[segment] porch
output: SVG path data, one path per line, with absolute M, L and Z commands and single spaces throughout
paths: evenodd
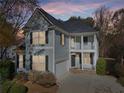
M 94 57 L 95 53 L 93 52 L 71 52 L 70 55 L 70 65 L 69 70 L 70 68 L 73 69 L 71 68 L 83 70 L 90 69 L 88 70 L 93 69 L 91 70 L 95 69 L 95 63 L 96 65 L 95 59 L 95 55 Z

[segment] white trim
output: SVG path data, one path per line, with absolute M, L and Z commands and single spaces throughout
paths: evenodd
M 56 69 L 54 68 L 56 68 L 55 65 L 55 30 L 53 30 L 53 73 L 57 74 L 56 73 Z
M 67 65 L 68 69 L 67 68 L 68 72 L 71 67 L 71 51 L 70 53 L 71 48 L 70 50 L 71 44 L 71 36 L 69 36 L 69 56 L 68 67 Z
M 90 31 L 88 32 L 75 33 L 69 33 L 70 36 L 82 36 L 93 35 L 99 32 L 97 31 Z
M 83 67 L 84 65 L 83 62 L 84 64 L 83 59 L 84 61 L 83 56 L 83 48 L 84 50 L 83 44 L 84 46 L 83 41 L 83 34 L 81 37 L 81 50 L 82 50 L 81 54 L 81 58 L 82 70 L 85 69 Z
M 47 49 L 53 49 L 54 47 L 41 46 L 30 46 L 31 49 L 35 50 L 40 49 L 38 50 Z
M 95 52 L 95 50 L 83 50 L 83 52 Z
M 96 50 L 81 50 L 71 49 L 70 52 L 96 52 Z

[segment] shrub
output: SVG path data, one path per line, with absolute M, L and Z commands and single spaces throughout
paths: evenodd
M 18 72 L 15 77 L 16 80 L 27 80 L 28 79 L 28 75 L 26 73 L 22 72 Z
M 30 72 L 29 75 L 29 80 L 34 82 L 45 87 L 50 87 L 56 85 L 56 78 L 54 74 L 50 72 L 41 72 L 33 71 L 35 72 Z
M 124 77 L 120 77 L 118 80 L 119 83 L 123 86 L 124 86 Z
M 27 87 L 26 87 L 23 85 L 17 83 L 13 81 L 5 81 L 2 86 L 2 93 L 27 93 L 27 89 L 28 91 Z
M 105 75 L 106 73 L 106 71 L 107 67 L 106 62 L 104 58 L 99 58 L 96 65 L 96 73 L 100 75 Z
M 2 93 L 9 93 L 10 90 L 12 85 L 15 83 L 11 81 L 9 81 L 8 80 L 4 82 L 2 86 Z
M 21 84 L 15 83 L 17 84 L 14 84 L 10 90 L 10 92 L 8 93 L 27 93 L 28 89 L 27 87 Z
M 28 80 L 34 82 L 36 82 L 38 77 L 39 77 L 42 72 L 38 71 L 30 71 L 28 74 Z
M 6 60 L 2 61 L 0 63 L 0 73 L 1 77 L 3 80 L 8 79 L 12 79 L 14 77 L 15 71 L 15 65 L 12 61 Z
M 115 76 L 120 77 L 124 77 L 124 66 L 119 63 L 116 63 L 114 67 L 115 69 Z
M 115 76 L 115 70 L 114 65 L 115 67 L 116 62 L 112 60 L 106 60 L 107 64 L 107 74 Z

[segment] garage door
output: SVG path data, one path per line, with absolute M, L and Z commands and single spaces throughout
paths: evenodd
M 67 66 L 66 65 L 67 61 L 61 61 L 63 62 L 58 62 L 56 65 L 56 75 L 58 79 L 60 77 L 67 72 Z

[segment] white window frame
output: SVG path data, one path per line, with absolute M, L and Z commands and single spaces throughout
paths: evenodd
M 62 33 L 61 32 L 60 41 L 61 45 L 64 46 L 65 44 L 65 35 Z
M 32 59 L 33 57 L 32 62 L 32 70 L 37 71 L 46 71 L 46 55 L 33 55 Z M 43 66 L 43 67 L 42 68 L 42 66 Z
M 24 63 L 23 60 L 24 62 L 23 55 L 19 55 L 19 69 L 23 69 L 24 68 L 23 65 Z
M 32 44 L 35 45 L 45 45 L 46 43 L 46 31 L 41 31 L 39 32 L 32 32 Z

